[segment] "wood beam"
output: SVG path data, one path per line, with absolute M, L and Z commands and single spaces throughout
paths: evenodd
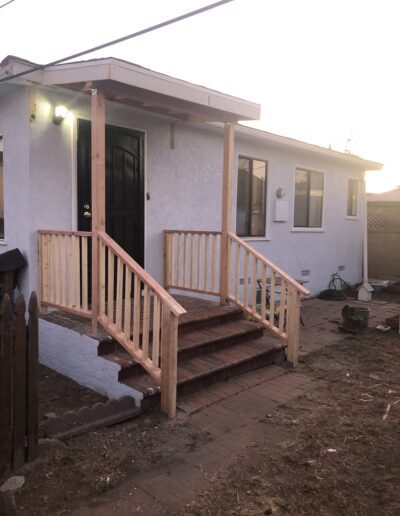
M 224 131 L 224 145 L 223 168 L 222 203 L 221 236 L 220 265 L 220 300 L 221 304 L 226 304 L 228 296 L 228 281 L 231 281 L 228 277 L 228 233 L 231 229 L 232 185 L 233 166 L 234 156 L 234 147 L 235 125 L 231 123 L 226 123 Z
M 99 261 L 98 232 L 105 232 L 105 97 L 103 93 L 97 89 L 93 89 L 91 99 L 91 169 L 92 211 L 92 285 L 91 292 L 92 314 L 92 330 L 96 332 L 99 304 Z

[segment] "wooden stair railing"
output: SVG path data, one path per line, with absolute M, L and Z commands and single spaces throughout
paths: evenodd
M 152 376 L 161 385 L 161 409 L 171 417 L 175 417 L 176 413 L 178 331 L 178 318 L 187 311 L 140 266 L 106 233 L 100 232 L 98 236 L 99 268 L 99 299 L 97 320 L 111 336 L 115 338 Z M 42 308 L 48 306 L 80 314 L 87 317 L 91 317 L 89 273 L 90 247 L 87 240 L 92 237 L 92 233 L 65 231 L 48 231 L 40 230 L 39 235 L 39 247 L 41 298 Z
M 302 295 L 309 295 L 309 291 L 272 262 L 267 259 L 235 234 L 228 232 L 226 240 L 226 262 L 219 267 L 222 243 L 221 232 L 208 231 L 165 230 L 164 235 L 164 283 L 166 288 L 185 290 L 224 297 L 221 291 L 220 280 L 222 273 L 227 274 L 227 287 L 226 298 L 236 305 L 245 313 L 287 342 L 287 360 L 292 366 L 297 366 L 299 349 L 300 301 Z

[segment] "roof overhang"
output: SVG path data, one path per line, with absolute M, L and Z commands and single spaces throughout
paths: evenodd
M 383 164 L 378 162 L 367 160 L 353 154 L 341 152 L 331 149 L 291 138 L 275 134 L 265 131 L 242 125 L 239 125 L 236 129 L 236 133 L 246 138 L 257 139 L 261 141 L 280 146 L 288 147 L 309 153 L 312 153 L 325 158 L 338 160 L 361 168 L 365 171 L 370 170 L 380 170 L 383 168 Z
M 105 94 L 107 99 L 178 119 L 194 122 L 230 122 L 235 123 L 242 120 L 257 120 L 260 116 L 260 105 L 162 74 L 153 71 L 134 64 L 113 58 L 69 63 L 49 67 L 25 75 L 23 80 L 44 85 L 60 87 L 89 94 L 91 89 L 96 88 L 102 90 Z M 8 73 L 16 73 L 29 68 L 25 61 L 19 60 L 2 62 L 7 65 Z

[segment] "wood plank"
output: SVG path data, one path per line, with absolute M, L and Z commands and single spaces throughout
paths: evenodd
M 48 236 L 56 235 L 75 236 L 84 237 L 82 236 L 91 237 L 92 233 L 91 232 L 81 231 L 74 231 L 54 230 L 38 230 L 39 235 L 50 235 Z
M 195 235 L 192 231 L 191 236 L 190 256 L 190 288 L 194 288 L 195 285 L 194 280 L 194 266 L 195 246 Z
M 115 256 L 111 249 L 107 247 L 108 251 L 108 269 L 107 278 L 108 282 L 107 289 L 107 314 L 109 322 L 114 322 L 114 286 L 115 264 Z
M 276 280 L 276 276 L 275 272 L 271 269 L 270 289 L 269 316 L 269 321 L 271 324 L 275 326 L 275 298 Z
M 282 331 L 284 330 L 286 319 L 286 306 L 287 290 L 286 292 L 287 286 L 286 281 L 282 280 L 280 289 L 281 288 L 279 304 L 280 309 L 279 312 L 279 330 Z
M 208 286 L 209 282 L 209 276 L 208 272 L 209 266 L 209 234 L 205 234 L 204 251 L 204 289 L 205 291 L 209 290 Z
M 88 241 L 87 237 L 82 237 L 82 252 L 81 259 L 82 281 L 82 308 L 84 311 L 88 311 Z
M 183 285 L 184 287 L 188 287 L 187 276 L 187 272 L 188 264 L 187 259 L 188 245 L 187 240 L 188 236 L 186 232 L 183 235 L 184 240 L 183 241 Z
M 81 278 L 80 255 L 80 238 L 73 234 L 72 239 L 73 260 L 74 264 L 73 266 L 74 284 L 74 300 L 73 307 L 77 308 L 81 308 L 81 297 L 80 292 Z
M 124 333 L 129 340 L 131 336 L 131 304 L 132 282 L 132 273 L 127 266 L 125 272 L 125 283 L 124 306 Z
M 174 418 L 176 414 L 177 375 L 177 352 L 178 330 L 178 318 L 172 314 L 168 307 L 164 305 L 162 312 L 162 333 L 161 356 L 161 410 L 167 414 L 169 418 Z
M 182 254 L 181 243 L 181 235 L 180 233 L 176 235 L 177 241 L 177 250 L 176 271 L 176 286 L 178 286 L 182 285 L 182 267 L 181 262 L 182 264 L 182 259 L 181 252 Z
M 27 409 L 26 404 L 26 363 L 27 359 L 26 338 L 26 324 L 25 317 L 26 307 L 24 298 L 21 293 L 17 298 L 16 307 L 15 332 L 14 359 L 14 389 L 13 412 L 13 468 L 20 468 L 25 462 L 25 442 L 26 420 L 26 413 Z
M 11 321 L 12 321 L 12 306 L 8 294 L 4 294 L 0 309 L 0 422 L 0 478 L 11 469 L 12 461 L 12 419 L 13 365 L 13 341 Z
M 104 244 L 101 240 L 99 243 L 99 277 L 100 275 L 99 294 L 100 298 L 99 301 L 99 313 L 104 314 L 106 313 L 106 254 L 106 249 Z
M 292 367 L 296 367 L 298 364 L 299 353 L 300 325 L 300 317 L 301 295 L 293 286 L 289 286 L 288 299 L 288 307 L 286 328 L 288 345 L 287 346 L 287 361 Z
M 123 297 L 123 279 L 124 265 L 122 261 L 117 258 L 117 282 L 116 305 L 116 310 L 115 320 L 116 326 L 120 329 L 122 329 L 122 319 Z
M 30 297 L 29 306 L 28 336 L 27 341 L 27 453 L 26 457 L 28 461 L 32 461 L 38 454 L 38 440 L 39 418 L 39 414 L 38 379 L 38 306 L 36 294 L 33 292 Z
M 66 238 L 67 248 L 67 306 L 73 306 L 73 284 L 74 286 L 73 277 L 73 262 L 72 241 L 72 237 L 63 237 Z
M 170 236 L 165 230 L 163 233 L 163 284 L 164 288 L 167 288 L 169 284 L 170 286 L 169 269 L 170 257 L 169 250 L 169 246 Z
M 40 273 L 40 283 L 41 287 L 40 292 L 40 301 L 48 300 L 48 293 L 49 277 L 48 279 L 49 271 L 49 256 L 48 243 L 49 235 L 42 235 L 38 234 L 39 244 L 39 261 L 40 265 L 39 269 Z
M 134 275 L 134 296 L 133 329 L 133 341 L 135 350 L 138 350 L 140 346 L 140 321 L 141 299 L 141 284 L 140 280 L 137 275 Z
M 59 266 L 60 288 L 60 304 L 63 306 L 68 306 L 66 302 L 66 244 L 65 239 L 67 238 L 63 235 L 58 235 L 59 243 Z
M 261 288 L 261 309 L 260 314 L 262 319 L 265 320 L 266 318 L 266 293 L 267 295 L 266 288 L 266 279 L 267 267 L 265 263 L 262 263 L 262 267 Z
M 60 270 L 59 259 L 59 235 L 54 235 L 53 240 L 53 246 L 54 246 L 53 250 L 54 254 L 53 253 L 54 259 L 53 274 L 54 296 L 54 302 L 62 306 L 60 295 L 60 275 L 59 268 Z
M 217 290 L 216 279 L 217 259 L 216 249 L 217 245 L 217 240 L 218 236 L 216 234 L 212 234 L 210 233 L 212 237 L 212 282 L 211 291 L 216 292 Z
M 202 245 L 202 235 L 198 233 L 197 238 L 197 280 L 196 284 L 197 286 L 197 290 L 201 290 L 201 265 Z
M 237 241 L 236 244 L 236 250 L 235 257 L 236 265 L 235 269 L 236 285 L 235 293 L 237 298 L 240 299 L 240 259 L 241 249 L 240 245 Z M 231 242 L 233 242 L 231 238 Z
M 247 309 L 248 305 L 248 296 L 249 276 L 249 251 L 245 249 L 245 253 L 244 274 L 244 279 L 243 277 L 244 285 L 244 305 Z
M 252 295 L 252 308 L 255 313 L 256 310 L 256 297 L 257 291 L 258 263 L 257 257 L 253 254 L 253 268 L 251 281 Z
M 160 324 L 161 304 L 157 296 L 154 296 L 153 313 L 153 321 L 152 344 L 152 360 L 155 368 L 158 369 L 160 368 Z
M 144 288 L 143 311 L 142 347 L 143 358 L 147 359 L 149 355 L 149 343 L 150 321 L 150 292 L 147 286 L 145 284 Z

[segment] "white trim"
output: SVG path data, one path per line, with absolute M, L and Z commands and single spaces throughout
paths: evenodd
M 348 176 L 346 179 L 346 201 L 345 214 L 346 212 L 345 219 L 348 220 L 357 220 L 359 219 L 360 197 L 360 178 L 352 176 Z M 356 211 L 356 215 L 352 216 L 353 215 L 348 215 L 347 211 L 348 207 L 349 184 L 350 179 L 351 180 L 357 181 L 357 196 Z
M 6 241 L 2 239 L 0 241 L 0 246 L 6 246 L 8 245 L 7 241 Z
M 267 235 L 268 236 L 254 237 L 239 237 L 243 239 L 241 240 L 248 241 L 271 241 L 272 239 L 271 237 Z
M 244 240 L 253 241 L 260 240 L 264 240 L 266 241 L 271 240 L 270 233 L 270 221 L 273 213 L 269 213 L 270 209 L 271 200 L 270 199 L 270 181 L 271 183 L 270 175 L 271 177 L 270 168 L 270 160 L 264 157 L 260 157 L 242 153 L 236 152 L 236 196 L 234 206 L 235 232 L 236 234 L 237 220 L 237 208 L 238 186 L 238 163 L 239 157 L 253 160 L 265 162 L 267 164 L 266 181 L 265 208 L 265 230 L 264 235 L 258 236 L 240 236 Z
M 293 172 L 293 185 L 292 208 L 292 225 L 291 232 L 324 232 L 324 224 L 325 206 L 326 184 L 326 171 L 318 169 L 304 165 L 295 164 Z M 296 177 L 296 169 L 313 172 L 319 173 L 323 173 L 323 195 L 321 215 L 321 227 L 298 227 L 294 226 L 295 206 Z

